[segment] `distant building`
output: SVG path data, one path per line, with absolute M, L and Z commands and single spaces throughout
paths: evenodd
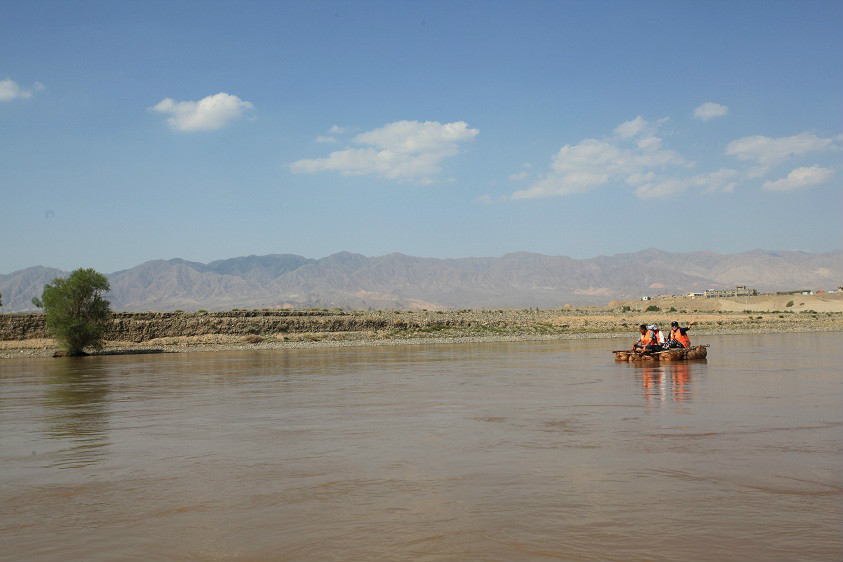
M 695 298 L 703 297 L 706 294 L 703 292 L 690 292 L 686 294 L 686 297 Z
M 722 289 L 706 290 L 703 295 L 707 298 L 738 297 L 745 296 L 756 296 L 758 293 L 756 289 L 750 289 L 745 286 L 736 286 L 736 289 Z
M 649 296 L 645 296 L 640 300 L 644 301 L 648 301 L 651 300 L 651 297 Z

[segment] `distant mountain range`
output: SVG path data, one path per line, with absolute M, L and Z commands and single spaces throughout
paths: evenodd
M 709 252 L 675 253 L 651 249 L 640 252 L 584 259 L 520 252 L 499 257 L 447 259 L 421 258 L 395 253 L 376 258 L 345 252 L 318 259 L 286 254 L 240 257 L 205 264 L 178 259 L 150 261 L 127 270 L 108 274 L 111 287 L 108 297 L 115 311 L 221 310 L 236 308 L 308 307 L 368 309 L 417 309 L 558 307 L 567 304 L 603 304 L 616 298 L 637 298 L 643 295 L 674 294 L 745 285 L 763 291 L 807 289 L 833 289 L 843 283 L 843 250 L 821 253 L 754 251 L 726 255 Z M 30 298 L 41 295 L 44 284 L 68 273 L 54 268 L 36 266 L 0 276 L 3 312 L 35 310 Z

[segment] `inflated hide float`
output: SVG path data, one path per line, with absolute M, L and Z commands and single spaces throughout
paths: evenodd
M 627 350 L 612 351 L 615 355 L 615 361 L 620 362 L 634 362 L 638 361 L 647 362 L 667 362 L 705 359 L 707 356 L 707 349 L 708 345 L 700 345 L 687 348 L 669 349 L 651 353 L 639 353 Z

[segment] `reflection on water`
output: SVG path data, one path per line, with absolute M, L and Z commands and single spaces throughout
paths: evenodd
M 614 363 L 612 340 L 269 351 L 0 361 L 0 560 L 145 560 L 149 559 L 376 560 L 840 560 L 843 554 L 843 391 L 841 334 L 709 337 L 708 362 L 642 366 Z
M 643 397 L 649 402 L 663 402 L 667 400 L 680 404 L 692 400 L 693 394 L 692 375 L 696 369 L 697 374 L 705 373 L 706 361 L 702 361 L 690 361 L 674 362 L 652 365 L 636 363 L 628 363 L 629 368 L 634 370 L 636 378 L 641 384 Z
M 100 369 L 98 364 L 81 358 L 69 358 L 65 360 L 50 363 L 46 370 L 43 402 L 45 434 L 50 438 L 62 441 L 67 444 L 53 461 L 57 467 L 81 467 L 102 460 L 108 452 L 104 449 L 109 444 L 108 429 L 109 406 L 108 402 L 109 392 L 108 371 Z

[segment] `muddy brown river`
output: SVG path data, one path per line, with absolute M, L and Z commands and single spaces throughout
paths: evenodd
M 0 560 L 840 560 L 843 555 L 843 333 L 698 337 L 694 342 L 712 344 L 707 362 L 646 366 L 614 363 L 609 350 L 628 346 L 626 339 L 143 355 L 56 359 L 0 360 Z

